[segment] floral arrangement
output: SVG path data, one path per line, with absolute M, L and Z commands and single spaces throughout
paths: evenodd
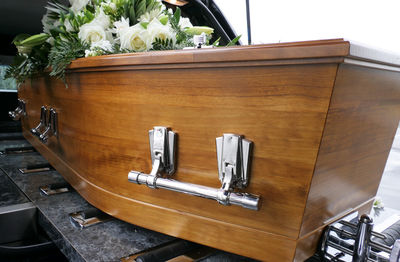
M 18 85 L 34 74 L 42 71 L 48 67 L 51 71 L 49 75 L 65 80 L 65 70 L 72 60 L 81 57 L 95 56 L 109 54 L 155 50 L 181 49 L 185 47 L 193 46 L 193 36 L 201 34 L 205 35 L 209 41 L 213 32 L 213 28 L 202 26 L 193 26 L 188 18 L 182 17 L 180 9 L 176 8 L 175 12 L 166 8 L 160 0 L 69 0 L 71 6 L 68 7 L 56 1 L 52 0 L 46 7 L 47 11 L 42 20 L 43 28 L 43 33 L 31 36 L 26 34 L 16 36 L 13 42 L 19 51 L 14 63 L 7 71 L 6 76 L 16 78 Z M 235 38 L 229 45 L 234 44 L 239 38 Z M 218 40 L 213 44 L 217 45 Z

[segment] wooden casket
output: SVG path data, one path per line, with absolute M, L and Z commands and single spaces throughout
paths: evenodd
M 61 82 L 44 74 L 26 82 L 19 90 L 19 98 L 25 101 L 26 114 L 22 119 L 24 135 L 36 148 L 88 202 L 110 215 L 134 224 L 170 235 L 264 261 L 303 261 L 315 252 L 321 232 L 326 225 L 355 210 L 367 212 L 371 207 L 400 118 L 400 60 L 385 53 L 374 52 L 339 39 L 331 40 L 221 48 L 154 52 L 83 58 L 72 62 L 67 73 L 68 88 Z M 49 119 L 38 126 L 43 105 Z

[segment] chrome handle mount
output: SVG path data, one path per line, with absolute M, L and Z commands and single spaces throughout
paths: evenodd
M 216 200 L 221 204 L 226 205 L 238 205 L 248 209 L 258 210 L 261 201 L 259 196 L 251 194 L 238 192 L 233 191 L 238 188 L 243 189 L 249 184 L 249 170 L 252 142 L 245 139 L 241 136 L 233 134 L 226 134 L 216 139 L 219 176 L 222 185 L 221 188 L 215 188 L 194 184 L 182 182 L 168 178 L 164 178 L 162 174 L 171 175 L 176 171 L 175 160 L 175 150 L 176 134 L 165 127 L 159 127 L 149 130 L 150 146 L 152 161 L 152 169 L 149 175 L 136 171 L 131 171 L 128 175 L 128 180 L 139 185 L 144 184 L 151 188 L 156 189 L 161 188 L 173 191 Z
M 20 99 L 18 99 L 18 103 L 17 108 L 13 111 L 9 111 L 8 113 L 11 118 L 16 121 L 20 119 L 21 117 L 26 115 L 26 104 L 24 100 Z
M 40 117 L 40 121 L 38 125 L 34 128 L 31 129 L 31 132 L 34 136 L 39 137 L 45 129 L 48 124 L 47 118 L 48 112 L 47 108 L 44 106 L 42 106 L 41 109 Z
M 58 132 L 58 114 L 54 108 L 50 108 L 48 109 L 44 106 L 41 107 L 40 121 L 38 125 L 34 128 L 31 129 L 31 133 L 35 136 L 39 138 L 39 140 L 43 143 L 47 143 L 48 139 L 52 136 L 57 136 Z
M 55 109 L 51 108 L 50 108 L 48 124 L 46 128 L 43 133 L 39 136 L 39 138 L 42 143 L 47 143 L 49 137 L 50 138 L 52 136 L 57 136 L 58 134 L 58 115 Z

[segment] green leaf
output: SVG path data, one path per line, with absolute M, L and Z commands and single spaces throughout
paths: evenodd
M 175 23 L 178 24 L 179 24 L 180 19 L 181 15 L 181 11 L 179 7 L 177 7 L 173 17 L 174 17 Z
M 143 28 L 146 29 L 147 29 L 147 27 L 149 23 L 150 22 L 142 22 L 140 23 Z
M 131 23 L 135 24 L 136 22 L 136 14 L 134 6 L 131 6 L 129 14 L 129 18 Z
M 124 14 L 125 18 L 131 17 L 130 16 L 130 7 L 129 2 L 125 2 L 124 5 L 123 9 L 125 14 L 125 16 Z
M 165 15 L 161 17 L 160 16 L 159 21 L 164 25 L 166 25 L 167 24 L 169 19 L 168 15 Z
M 71 62 L 73 60 L 77 58 L 85 56 L 85 50 L 89 48 L 88 44 L 83 43 L 78 39 L 74 39 L 67 42 L 61 41 L 57 41 L 57 44 L 52 47 L 49 54 L 49 66 L 51 66 L 52 70 L 50 74 L 51 76 L 55 76 L 61 79 L 65 82 L 65 71 L 67 67 Z
M 64 11 L 54 7 L 50 6 L 46 6 L 45 8 L 50 11 L 54 13 L 59 14 L 63 13 Z
M 65 20 L 65 14 L 64 13 L 60 13 L 60 19 L 63 23 Z
M 139 0 L 136 5 L 136 17 L 138 18 L 146 12 L 146 0 Z
M 174 44 L 172 39 L 167 39 L 163 40 L 158 38 L 156 38 L 152 44 L 152 50 L 170 50 L 174 49 Z
M 239 40 L 241 37 L 241 35 L 240 35 L 236 37 L 232 40 L 226 45 L 227 47 L 235 45 Z
M 21 41 L 22 41 L 30 37 L 30 35 L 28 34 L 19 34 L 13 39 L 12 43 L 16 45 L 19 45 Z
M 217 47 L 218 45 L 219 47 L 221 37 L 220 37 L 214 41 L 212 45 L 213 46 Z
M 203 33 L 208 34 L 206 35 L 211 35 L 214 31 L 214 29 L 206 26 L 194 26 L 185 29 L 185 32 L 191 35 L 199 35 Z
M 153 0 L 149 0 L 151 1 L 147 1 L 147 5 L 146 12 L 148 12 L 156 8 L 158 4 L 158 3 Z
M 65 30 L 60 26 L 56 27 L 55 27 L 50 30 L 53 30 L 59 34 L 61 33 L 65 33 Z
M 93 20 L 95 16 L 94 15 L 93 13 L 87 10 L 84 11 L 84 16 L 86 20 L 85 23 L 87 23 Z
M 95 7 L 96 6 L 88 5 L 87 4 L 85 11 L 91 12 L 93 14 L 96 12 Z
M 49 35 L 44 33 L 42 33 L 40 34 L 34 35 L 27 38 L 20 42 L 19 42 L 18 46 L 19 45 L 27 47 L 31 47 L 43 44 L 49 37 Z
M 48 6 L 49 6 L 55 9 L 59 10 L 59 12 L 68 12 L 69 7 L 68 9 L 68 7 L 57 2 L 48 2 Z

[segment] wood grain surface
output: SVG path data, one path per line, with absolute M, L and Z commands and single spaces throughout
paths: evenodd
M 354 207 L 366 201 L 377 187 L 381 174 L 377 173 L 384 164 L 384 155 L 391 142 L 392 123 L 397 115 L 390 115 L 388 122 L 380 119 L 381 114 L 396 107 L 398 91 L 394 86 L 392 103 L 386 99 L 390 94 L 384 90 L 383 99 L 376 102 L 369 96 L 360 96 L 364 81 L 354 94 L 342 82 L 340 74 L 348 74 L 347 81 L 358 81 L 360 71 L 367 75 L 376 72 L 363 69 L 341 68 L 337 79 L 338 65 L 348 53 L 349 43 L 341 40 L 330 41 L 210 50 L 138 54 L 82 59 L 74 61 L 67 76 L 68 89 L 62 82 L 42 75 L 20 87 L 19 96 L 27 102 L 27 116 L 23 120 L 24 134 L 81 195 L 98 208 L 125 221 L 171 235 L 265 261 L 293 261 L 298 238 L 322 226 L 320 222 L 342 211 L 344 206 Z M 219 188 L 215 142 L 215 138 L 225 133 L 237 133 L 254 142 L 250 184 L 244 191 L 262 196 L 262 205 L 258 212 L 234 206 L 223 206 L 214 201 L 160 189 L 156 190 L 128 182 L 127 175 L 132 170 L 150 173 L 151 165 L 147 131 L 159 125 L 169 127 L 178 134 L 177 171 L 172 177 L 179 181 Z M 367 148 L 359 146 L 360 153 L 378 143 L 377 150 L 383 153 L 376 157 L 365 157 L 372 162 L 377 161 L 374 172 L 369 168 L 354 170 L 363 173 L 370 179 L 352 187 L 355 200 L 350 201 L 333 189 L 325 193 L 328 184 L 339 185 L 335 173 L 322 173 L 329 168 L 330 159 L 324 160 L 330 151 L 338 153 L 332 158 L 358 161 L 354 154 L 344 154 L 339 142 L 352 141 L 345 135 L 354 129 L 336 128 L 336 122 L 342 123 L 353 122 L 348 117 L 357 118 L 354 106 L 365 116 L 376 113 L 370 121 L 374 123 L 374 128 L 388 128 L 382 135 L 377 131 L 366 131 L 372 141 Z M 29 134 L 29 129 L 38 124 L 41 104 L 54 107 L 59 114 L 59 136 L 51 138 L 46 146 Z M 397 74 L 391 83 L 381 79 L 374 82 L 377 86 L 398 84 Z M 350 111 L 343 113 L 337 104 L 346 106 Z M 348 179 L 348 173 L 343 173 L 348 182 L 358 183 L 357 179 Z M 367 101 L 365 108 L 360 106 L 362 101 Z M 357 137 L 361 143 L 360 131 Z M 313 177 L 314 169 L 318 178 Z
M 322 225 L 323 222 L 340 213 L 356 206 L 365 200 L 373 198 L 376 194 L 378 187 L 400 118 L 400 73 L 367 68 L 344 64 L 339 67 L 328 116 L 311 186 L 302 226 L 301 236 Z
M 213 63 L 228 63 L 228 66 L 235 66 L 235 63 L 245 62 L 268 61 L 278 60 L 282 61 L 292 59 L 311 59 L 315 58 L 319 59 L 326 58 L 343 57 L 348 55 L 350 44 L 342 39 L 332 39 L 334 40 L 312 41 L 290 43 L 254 45 L 242 47 L 238 47 L 234 46 L 225 48 L 200 49 L 167 51 L 144 52 L 125 54 L 109 55 L 98 57 L 90 57 L 78 59 L 72 62 L 70 66 L 70 70 L 80 70 L 89 69 L 99 70 L 103 67 L 130 66 L 140 65 L 141 66 L 150 65 L 154 66 L 163 64 L 184 66 L 193 63 L 200 67 L 204 63 L 208 64 Z

